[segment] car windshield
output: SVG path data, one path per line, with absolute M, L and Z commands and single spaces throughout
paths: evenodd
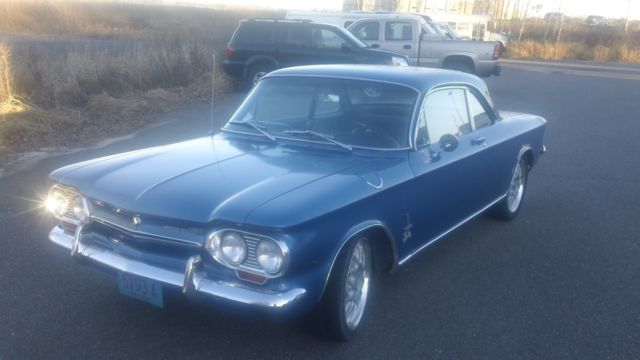
M 412 116 L 418 96 L 417 91 L 405 86 L 379 82 L 347 79 L 310 77 L 272 77 L 261 80 L 225 126 L 224 130 L 248 132 L 267 137 L 284 137 L 307 141 L 322 142 L 343 148 L 362 147 L 385 149 L 407 148 Z

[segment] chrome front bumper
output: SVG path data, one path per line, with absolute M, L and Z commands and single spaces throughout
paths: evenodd
M 160 282 L 165 285 L 181 289 L 184 294 L 199 294 L 247 305 L 269 308 L 285 308 L 301 299 L 306 293 L 305 289 L 297 288 L 282 292 L 275 292 L 264 290 L 259 290 L 239 284 L 216 280 L 207 278 L 205 273 L 199 269 L 201 260 L 199 255 L 192 256 L 187 262 L 184 273 L 176 272 L 130 259 L 118 254 L 104 249 L 83 244 L 81 240 L 81 226 L 73 236 L 56 225 L 49 234 L 49 239 L 55 244 L 70 251 L 72 256 L 88 260 L 115 270 L 140 276 Z

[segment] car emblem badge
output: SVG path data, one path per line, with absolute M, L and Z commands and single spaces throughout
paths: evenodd
M 403 232 L 402 242 L 406 242 L 411 239 L 412 236 L 411 229 L 413 225 L 410 220 L 410 216 L 409 213 L 406 213 L 407 223 L 407 225 L 402 228 Z
M 141 223 L 141 219 L 139 215 L 135 215 L 132 219 L 132 224 L 136 226 L 140 224 Z

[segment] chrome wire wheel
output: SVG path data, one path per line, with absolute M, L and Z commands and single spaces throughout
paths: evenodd
M 507 196 L 507 203 L 509 211 L 513 213 L 517 211 L 522 200 L 524 192 L 525 186 L 525 178 L 523 175 L 523 161 L 518 161 L 513 174 L 509 188 Z
M 359 239 L 353 250 L 349 263 L 345 284 L 344 299 L 344 312 L 346 325 L 351 330 L 355 330 L 358 326 L 363 316 L 367 301 L 369 289 L 371 272 L 371 261 L 369 257 L 369 250 L 365 238 Z

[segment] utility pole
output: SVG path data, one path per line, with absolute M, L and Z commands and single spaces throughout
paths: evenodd
M 630 0 L 628 0 L 627 17 L 626 16 L 625 29 L 625 33 L 627 33 L 629 25 L 631 12 L 631 5 L 632 1 Z

